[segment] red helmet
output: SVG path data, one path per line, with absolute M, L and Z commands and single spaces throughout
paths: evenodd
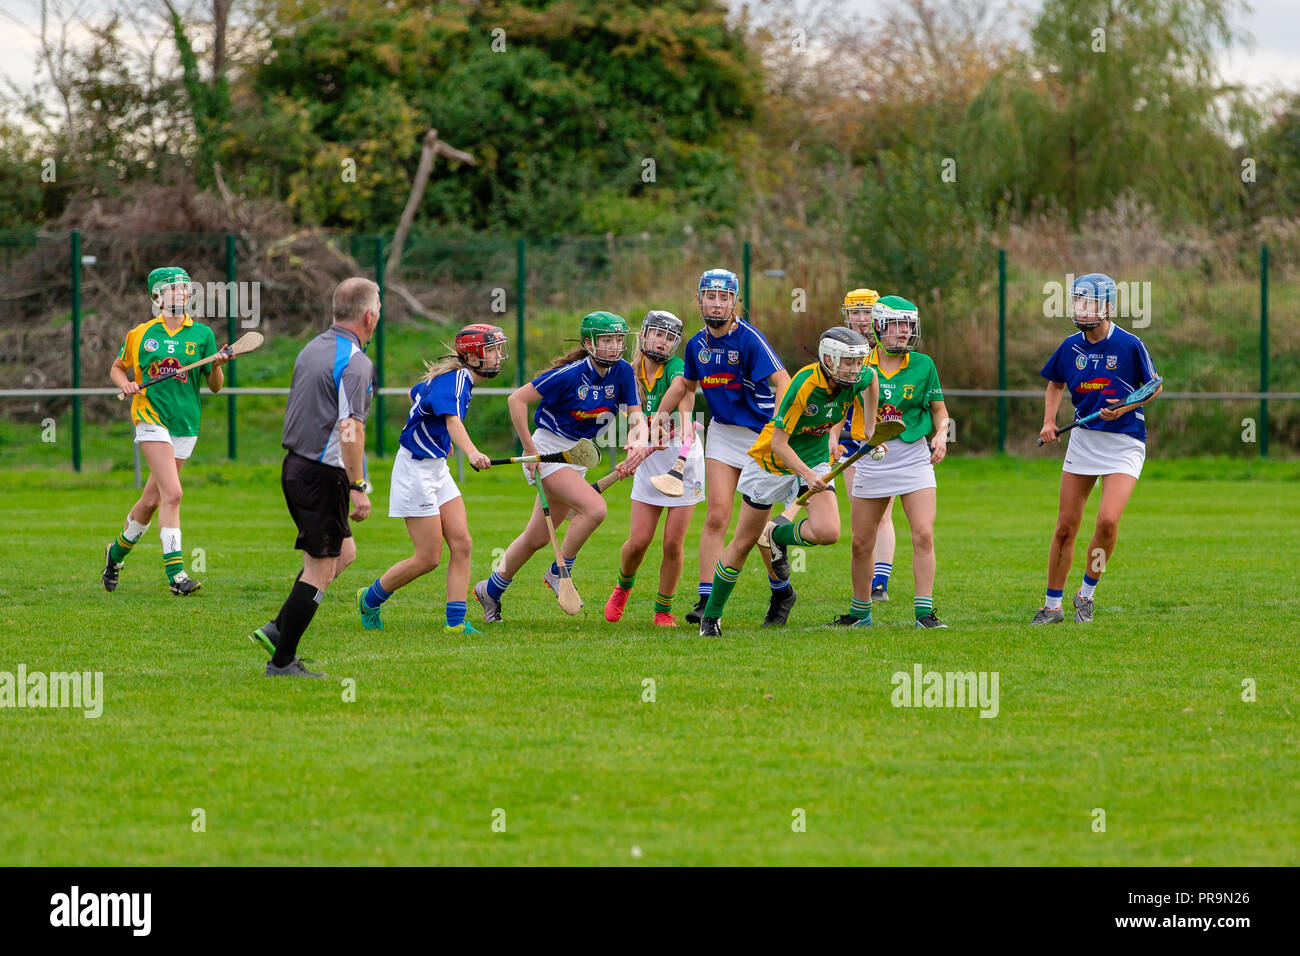
M 505 349 L 507 338 L 503 330 L 499 327 L 481 323 L 465 326 L 456 336 L 454 345 L 456 353 L 462 363 L 485 378 L 490 378 L 498 374 L 504 361 L 508 356 Z M 485 368 L 485 349 L 495 345 L 500 346 L 499 360 L 494 368 Z M 468 361 L 470 356 L 477 357 L 477 363 Z

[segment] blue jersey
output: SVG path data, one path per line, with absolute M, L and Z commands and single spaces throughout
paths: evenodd
M 581 438 L 595 439 L 602 428 L 616 419 L 620 405 L 640 408 L 633 367 L 626 360 L 620 360 L 601 376 L 591 360 L 584 358 L 542 373 L 530 382 L 542 397 L 534 414 L 534 426 L 575 441 Z
M 762 430 L 775 414 L 775 399 L 767 380 L 774 372 L 785 369 L 782 362 L 759 330 L 739 319 L 734 328 L 725 336 L 715 337 L 706 329 L 701 329 L 688 341 L 684 357 L 686 379 L 698 382 L 703 390 L 711 417 L 725 424 Z
M 1106 338 L 1096 343 L 1089 343 L 1082 332 L 1071 335 L 1060 345 L 1041 371 L 1042 376 L 1052 382 L 1067 384 L 1078 419 L 1108 407 L 1107 399 L 1123 400 L 1130 392 L 1157 375 L 1150 355 L 1140 338 L 1112 323 Z M 1139 407 L 1110 422 L 1099 418 L 1079 427 L 1085 429 L 1126 434 L 1145 442 L 1146 432 L 1143 411 Z
M 401 446 L 407 449 L 415 460 L 430 458 L 447 458 L 454 447 L 446 427 L 446 416 L 452 414 L 464 420 L 470 401 L 473 384 L 472 374 L 467 369 L 454 369 L 437 376 L 430 382 L 421 382 L 412 387 L 409 394 L 412 403 L 406 424 L 399 439 Z

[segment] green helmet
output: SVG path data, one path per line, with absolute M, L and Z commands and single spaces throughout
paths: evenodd
M 184 315 L 192 296 L 192 281 L 185 270 L 174 266 L 156 268 L 149 273 L 147 280 L 148 291 L 156 308 L 163 310 L 174 316 Z M 180 287 L 181 294 L 179 303 L 174 296 L 171 301 L 164 305 L 164 291 L 173 286 Z
M 582 318 L 580 328 L 580 338 L 583 347 L 597 364 L 605 367 L 612 366 L 622 359 L 626 348 L 626 340 L 629 333 L 628 325 L 622 317 L 607 311 L 598 311 L 587 314 Z M 598 336 L 620 335 L 617 353 L 610 356 L 608 348 L 602 356 L 597 348 Z
M 916 347 L 919 337 L 919 317 L 917 307 L 910 301 L 895 295 L 881 297 L 872 307 L 872 334 L 877 345 L 889 354 L 900 354 L 913 351 Z M 909 335 L 905 342 L 886 345 L 883 338 L 888 326 L 901 323 L 909 325 Z

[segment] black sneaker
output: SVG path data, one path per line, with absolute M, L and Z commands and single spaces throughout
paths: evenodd
M 700 596 L 698 602 L 694 608 L 686 613 L 685 619 L 688 623 L 697 624 L 701 623 L 703 617 L 703 613 L 708 601 L 708 596 Z
M 184 571 L 180 571 L 169 583 L 169 589 L 174 595 L 183 596 L 187 596 L 199 590 L 201 586 L 200 583 L 190 579 Z
M 949 626 L 941 622 L 933 611 L 916 620 L 916 628 L 924 628 L 928 629 L 941 628 L 947 629 Z
M 886 602 L 890 600 L 886 586 L 882 585 L 880 586 L 873 586 L 871 594 L 873 602 Z
M 773 591 L 767 614 L 763 622 L 763 627 L 784 626 L 787 622 L 791 611 L 797 599 L 795 588 L 791 586 L 779 591 Z
M 857 618 L 847 614 L 844 614 L 828 622 L 826 626 L 835 627 L 869 627 L 873 626 L 872 618 L 869 616 L 865 618 Z
M 324 673 L 308 671 L 303 660 L 296 658 L 283 668 L 275 666 L 273 662 L 267 661 L 265 676 L 280 676 L 322 678 L 329 676 Z
M 278 642 L 279 634 L 274 622 L 272 621 L 254 630 L 249 636 L 250 641 L 267 651 L 270 655 L 274 655 Z
M 101 578 L 104 587 L 106 591 L 110 592 L 114 591 L 118 584 L 119 576 L 123 564 L 114 562 L 111 557 L 112 542 L 106 547 L 105 560 L 105 566 Z
M 722 637 L 722 632 L 719 618 L 702 617 L 700 621 L 700 628 L 699 635 L 702 637 Z

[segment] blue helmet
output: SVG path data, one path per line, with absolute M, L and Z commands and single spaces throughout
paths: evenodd
M 1113 317 L 1116 303 L 1116 282 L 1103 273 L 1090 273 L 1077 277 L 1074 281 L 1071 288 L 1070 318 L 1075 327 L 1081 330 L 1095 329 L 1104 319 Z M 1076 306 L 1080 304 L 1089 304 L 1086 313 L 1082 315 Z
M 700 276 L 697 299 L 700 305 L 701 316 L 708 325 L 719 328 L 730 323 L 735 313 L 735 306 L 739 298 L 739 281 L 735 273 L 722 269 L 709 269 Z M 704 292 L 712 290 L 730 292 L 732 296 L 732 305 L 725 316 L 711 316 L 706 314 L 703 303 Z

